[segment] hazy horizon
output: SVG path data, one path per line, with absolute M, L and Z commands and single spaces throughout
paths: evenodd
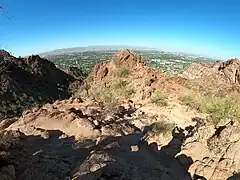
M 6 49 L 17 56 L 22 56 L 52 51 L 56 49 L 105 45 L 120 45 L 137 46 L 153 48 L 170 52 L 180 52 L 201 55 L 214 58 L 226 59 L 240 56 L 240 24 L 238 23 L 240 19 L 240 13 L 238 9 L 240 3 L 234 0 L 225 1 L 223 0 L 217 0 L 193 2 L 189 0 L 178 1 L 174 0 L 162 1 L 152 0 L 146 1 L 140 0 L 136 1 L 118 0 L 113 1 L 111 0 L 72 0 L 65 2 L 54 0 L 38 0 L 34 1 L 28 0 L 17 1 L 11 0 L 4 0 L 0 3 L 4 8 L 4 12 L 1 12 L 0 17 L 1 24 L 0 31 L 0 48 Z M 11 17 L 11 21 L 6 17 Z

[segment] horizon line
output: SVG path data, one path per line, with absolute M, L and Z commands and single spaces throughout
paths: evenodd
M 105 47 L 104 46 L 110 50 L 111 50 L 111 47 L 116 48 L 120 50 L 130 48 L 128 49 L 139 50 L 136 48 L 140 48 L 140 50 L 146 50 L 161 51 L 171 53 L 179 53 L 188 55 L 192 55 L 202 57 L 208 58 L 212 59 L 225 61 L 225 59 L 229 59 L 238 58 L 239 60 L 239 57 L 232 56 L 232 57 L 230 56 L 226 58 L 225 56 L 225 58 L 214 55 L 204 55 L 202 54 L 189 52 L 185 51 L 167 50 L 163 48 L 150 46 L 144 46 L 126 45 L 114 45 L 107 44 L 103 45 L 97 45 L 75 46 L 58 48 L 50 50 L 43 51 L 37 52 L 27 53 L 23 55 L 15 54 L 15 53 L 8 50 L 6 49 L 8 48 L 0 48 L 1 49 L 5 50 L 11 54 L 11 55 L 16 56 L 27 57 L 33 55 L 39 55 L 43 54 L 52 53 L 55 51 L 63 50 L 65 49 L 84 48 Z M 81 52 L 85 52 L 90 51 L 88 50 L 84 51 Z M 89 50 L 91 51 L 97 51 L 99 50 Z

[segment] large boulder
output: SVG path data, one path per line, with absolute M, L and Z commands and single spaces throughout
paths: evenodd
M 179 154 L 184 154 L 193 158 L 194 163 L 190 167 L 189 171 L 193 174 L 196 174 L 204 177 L 209 180 L 215 180 L 226 179 L 231 176 L 235 173 L 239 172 L 240 168 L 240 152 L 239 148 L 240 142 L 240 137 L 239 124 L 236 122 L 230 122 L 226 124 L 215 128 L 212 124 L 204 124 L 199 127 L 196 133 L 192 137 L 187 139 L 183 145 L 182 150 Z

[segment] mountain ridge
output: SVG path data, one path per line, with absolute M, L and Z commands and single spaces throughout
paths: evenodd
M 122 45 L 99 45 L 95 46 L 90 46 L 74 47 L 66 48 L 54 49 L 56 50 L 40 53 L 38 54 L 43 57 L 51 55 L 56 55 L 72 53 L 79 53 L 89 51 L 102 51 L 115 50 L 128 49 L 143 50 L 160 51 L 156 48 L 153 48 L 140 46 L 136 46 Z
M 160 48 L 149 47 L 145 46 L 139 46 L 121 45 L 95 45 L 97 46 L 91 45 L 93 46 L 81 46 L 77 47 L 61 48 L 50 51 L 39 53 L 38 53 L 41 57 L 45 57 L 59 55 L 70 54 L 86 52 L 91 51 L 95 52 L 100 51 L 118 51 L 124 49 L 132 49 L 138 51 L 145 51 L 160 52 L 164 52 L 174 54 L 180 54 L 186 56 L 190 56 L 203 57 L 212 59 L 216 59 L 212 57 L 199 54 L 195 54 L 188 52 L 190 53 L 185 52 L 167 51 Z

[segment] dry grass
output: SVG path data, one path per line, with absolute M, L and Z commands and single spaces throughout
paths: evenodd
M 86 88 L 88 89 L 86 90 L 85 86 L 75 92 L 74 96 L 77 97 L 84 97 L 93 98 L 97 100 L 106 104 L 110 104 L 114 103 L 115 104 L 119 102 L 120 101 L 131 98 L 132 96 L 135 92 L 135 90 L 130 83 L 126 78 L 114 78 L 109 82 L 103 83 L 105 84 L 100 84 L 90 87 Z
M 167 103 L 167 97 L 163 92 L 159 91 L 158 91 L 154 93 L 153 93 L 151 97 L 151 103 L 155 104 L 159 106 L 165 106 L 169 105 Z
M 156 122 L 151 125 L 150 124 L 150 128 L 153 132 L 158 133 L 167 133 L 172 131 L 174 127 L 174 124 L 164 121 L 158 121 L 160 122 Z
M 185 96 L 180 97 L 179 99 L 182 103 L 183 104 L 195 109 L 199 111 L 200 112 L 209 114 L 209 118 L 215 125 L 219 123 L 222 120 L 240 120 L 240 97 L 238 93 L 233 92 L 223 96 L 213 94 L 209 92 L 204 95 L 200 95 L 192 94 Z

